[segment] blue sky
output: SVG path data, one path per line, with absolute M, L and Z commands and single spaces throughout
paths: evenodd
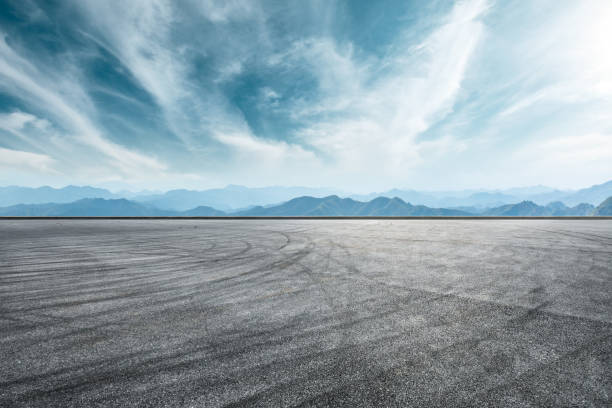
M 392 187 L 423 189 L 499 188 L 541 184 L 566 188 L 589 186 L 612 178 L 612 24 L 612 4 L 609 0 L 465 1 L 370 1 L 140 0 L 128 1 L 66 0 L 62 1 L 0 0 L 0 184 L 43 185 L 85 184 L 130 189 L 209 188 L 231 183 L 252 186 L 279 185 L 327 186 L 356 191 L 378 191 Z

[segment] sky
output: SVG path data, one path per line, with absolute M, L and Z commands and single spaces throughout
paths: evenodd
M 560 188 L 580 188 L 612 179 L 612 0 L 471 0 L 461 1 L 357 0 L 267 1 L 245 0 L 64 0 L 60 1 L 0 0 L 0 185 L 93 185 L 116 189 L 203 189 L 227 185 L 332 187 L 361 192 L 400 188 L 438 190 L 545 185 Z

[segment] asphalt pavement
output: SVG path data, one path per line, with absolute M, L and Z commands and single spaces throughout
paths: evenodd
M 612 220 L 289 220 L 0 220 L 0 407 L 218 407 L 345 406 L 349 407 L 466 406 L 516 407 L 609 406 L 612 390 Z

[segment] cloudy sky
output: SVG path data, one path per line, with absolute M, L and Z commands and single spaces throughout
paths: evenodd
M 587 0 L 345 1 L 167 0 L 63 1 L 0 0 L 0 185 L 87 184 L 113 188 L 152 189 L 219 187 L 230 183 L 252 186 L 279 185 L 328 186 L 360 191 L 384 190 L 390 187 L 424 189 L 494 188 L 542 184 L 558 187 L 582 187 L 612 179 L 612 0 Z

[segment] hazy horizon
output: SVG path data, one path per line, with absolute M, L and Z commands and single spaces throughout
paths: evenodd
M 191 188 L 176 186 L 168 189 L 126 188 L 117 188 L 107 187 L 102 184 L 38 184 L 26 185 L 12 184 L 0 185 L 0 188 L 15 187 L 21 187 L 34 189 L 39 188 L 50 187 L 57 190 L 69 187 L 77 187 L 82 188 L 87 187 L 104 189 L 116 194 L 124 192 L 135 193 L 147 192 L 148 193 L 165 193 L 174 190 L 181 190 L 200 191 L 221 189 L 228 189 L 234 187 L 252 189 L 279 188 L 286 188 L 322 190 L 327 190 L 359 195 L 366 194 L 384 193 L 393 190 L 414 191 L 427 193 L 466 192 L 486 192 L 537 189 L 547 189 L 561 191 L 575 191 L 603 184 L 612 181 L 612 179 L 573 188 L 566 188 L 540 184 L 536 185 L 514 186 L 502 188 L 498 187 L 462 188 L 464 189 L 420 189 L 408 187 L 393 187 L 388 189 L 370 190 L 350 190 L 342 187 L 324 186 L 292 185 L 255 185 L 229 184 L 207 187 L 197 187 Z

